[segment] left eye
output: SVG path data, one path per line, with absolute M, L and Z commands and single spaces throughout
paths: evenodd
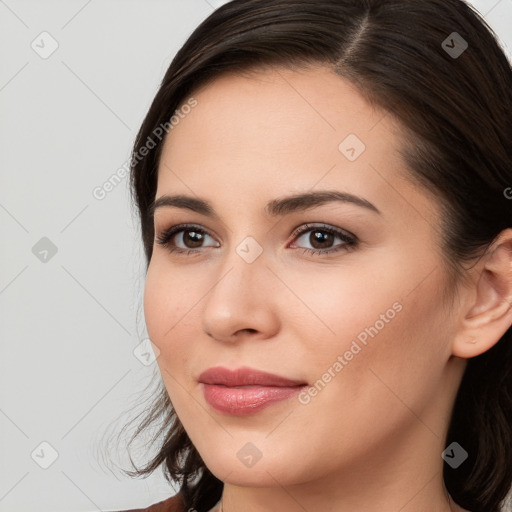
M 293 233 L 293 238 L 299 240 L 309 234 L 307 241 L 314 247 L 308 248 L 302 248 L 304 252 L 323 254 L 352 249 L 357 243 L 357 238 L 349 233 L 327 225 L 313 226 L 307 224 Z M 193 225 L 176 225 L 163 232 L 156 237 L 156 242 L 165 247 L 171 252 L 184 253 L 190 254 L 200 252 L 201 246 L 206 237 L 213 238 L 203 229 Z M 333 247 L 330 246 L 336 238 L 340 239 L 343 243 Z M 182 247 L 176 246 L 175 238 L 181 241 Z M 220 247 L 216 242 L 209 246 Z M 294 243 L 291 247 L 296 247 Z
M 341 250 L 348 250 L 356 245 L 357 241 L 356 237 L 346 232 L 328 225 L 314 226 L 306 225 L 306 227 L 302 228 L 294 233 L 295 238 L 296 237 L 302 238 L 309 234 L 306 240 L 309 243 L 314 246 L 311 248 L 303 248 L 304 252 L 322 254 L 340 251 Z M 330 246 L 335 238 L 342 239 L 343 243 L 333 247 Z

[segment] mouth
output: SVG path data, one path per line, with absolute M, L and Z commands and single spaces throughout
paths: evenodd
M 220 412 L 234 415 L 243 416 L 256 413 L 278 402 L 291 398 L 297 394 L 303 389 L 304 385 L 298 385 L 289 387 L 285 386 L 227 386 L 212 384 L 202 384 L 204 398 L 213 408 Z
M 291 398 L 300 392 L 307 384 L 306 382 L 287 378 L 273 374 L 245 367 L 233 370 L 221 367 L 214 367 L 202 373 L 198 379 L 202 387 L 204 397 L 208 404 L 217 411 L 227 414 L 241 416 L 253 414 L 281 401 Z

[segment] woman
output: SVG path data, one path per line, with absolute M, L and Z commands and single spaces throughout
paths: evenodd
M 157 350 L 162 390 L 136 434 L 163 419 L 161 450 L 145 467 L 129 474 L 146 475 L 163 465 L 167 478 L 180 483 L 180 494 L 146 510 L 234 511 L 498 512 L 512 484 L 512 75 L 510 65 L 485 21 L 461 0 L 234 0 L 214 12 L 194 31 L 173 60 L 139 132 L 132 155 L 132 190 L 140 216 L 147 266 L 144 306 L 148 334 Z

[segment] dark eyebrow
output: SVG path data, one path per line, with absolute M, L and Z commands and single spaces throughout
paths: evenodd
M 295 212 L 307 210 L 327 203 L 334 202 L 350 203 L 382 215 L 380 211 L 377 207 L 367 200 L 358 196 L 348 193 L 336 191 L 313 191 L 294 195 L 276 199 L 269 201 L 265 207 L 265 212 L 272 217 L 282 216 L 290 214 Z M 184 195 L 162 195 L 151 204 L 149 208 L 149 213 L 152 217 L 157 209 L 166 206 L 187 209 L 212 218 L 219 218 L 212 206 L 208 201 L 202 199 Z

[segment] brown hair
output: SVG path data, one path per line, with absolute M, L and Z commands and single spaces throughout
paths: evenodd
M 132 153 L 131 186 L 140 219 L 147 266 L 152 256 L 154 233 L 151 205 L 156 196 L 157 174 L 163 138 L 145 158 L 135 158 L 157 126 L 163 125 L 195 90 L 222 74 L 273 65 L 292 67 L 311 63 L 324 64 L 356 87 L 372 105 L 380 107 L 398 119 L 405 132 L 403 154 L 412 180 L 441 199 L 442 216 L 443 254 L 452 282 L 462 282 L 467 276 L 464 264 L 482 256 L 499 233 L 512 225 L 512 208 L 503 191 L 512 184 L 512 69 L 493 32 L 481 16 L 462 0 L 233 0 L 212 13 L 193 32 L 172 61 L 137 136 Z M 458 392 L 445 445 L 456 440 L 469 454 L 468 460 L 455 470 L 444 464 L 444 483 L 455 502 L 473 512 L 497 512 L 512 484 L 512 331 L 508 330 L 501 340 L 488 351 L 469 360 Z M 200 512 L 209 510 L 220 498 L 224 484 L 208 470 L 175 413 L 161 378 L 157 397 L 129 443 L 157 421 L 161 424 L 152 441 L 163 438 L 157 455 L 143 468 L 126 474 L 144 476 L 163 466 L 167 480 L 179 482 L 188 506 Z

